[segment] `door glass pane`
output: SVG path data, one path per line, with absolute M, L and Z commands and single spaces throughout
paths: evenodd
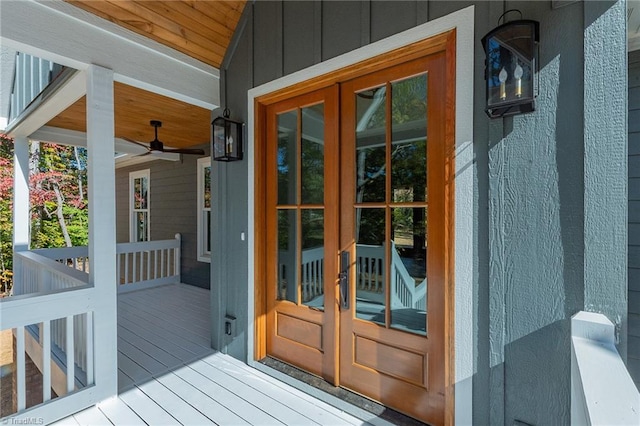
M 292 205 L 296 204 L 296 179 L 297 175 L 296 171 L 297 151 L 297 109 L 278 115 L 278 146 L 277 159 L 278 181 L 278 205 Z
M 315 308 L 324 309 L 324 290 L 323 286 L 324 268 L 324 211 L 320 209 L 308 209 L 301 212 L 302 245 L 301 268 L 301 287 L 302 303 Z
M 303 204 L 322 204 L 324 200 L 324 104 L 320 104 L 302 109 L 302 118 L 301 131 L 302 135 L 301 148 L 301 195 Z
M 278 210 L 278 277 L 277 298 L 280 300 L 288 300 L 297 304 L 297 271 L 296 264 L 297 244 L 296 231 L 297 227 L 296 220 L 296 210 Z
M 384 243 L 385 239 L 385 209 L 368 209 L 356 208 L 356 257 L 355 261 L 356 271 L 355 287 L 356 295 L 356 317 L 385 325 L 385 290 L 386 286 L 385 269 L 386 260 Z
M 426 197 L 426 173 L 427 97 L 427 75 L 423 74 L 404 80 L 392 83 L 392 142 L 391 163 L 392 173 L 391 177 L 393 202 L 425 201 Z
M 385 180 L 386 172 L 385 168 L 386 138 L 386 86 L 376 88 L 356 93 L 356 154 L 355 158 L 356 164 L 356 179 L 357 183 L 356 194 L 356 203 L 369 202 L 381 202 L 385 200 Z
M 425 335 L 426 331 L 426 313 L 427 291 L 426 268 L 426 208 L 393 208 L 392 213 L 393 233 L 391 247 L 391 327 Z

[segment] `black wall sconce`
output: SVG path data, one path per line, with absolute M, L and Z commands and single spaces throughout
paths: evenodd
M 508 22 L 495 28 L 482 38 L 482 42 L 486 55 L 485 65 L 486 97 L 487 102 L 485 111 L 490 118 L 496 118 L 535 111 L 535 97 L 537 93 L 536 79 L 538 63 L 539 24 L 536 20 L 519 20 Z M 514 12 L 522 13 L 517 10 L 508 10 L 499 18 L 498 23 L 507 13 Z
M 213 159 L 216 161 L 223 161 L 227 162 L 241 160 L 243 157 L 243 136 L 242 129 L 245 123 L 232 120 L 229 117 L 231 112 L 226 107 L 223 112 L 223 116 L 218 117 L 212 121 L 213 133 Z

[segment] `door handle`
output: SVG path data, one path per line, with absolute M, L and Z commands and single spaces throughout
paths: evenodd
M 340 266 L 339 281 L 340 289 L 341 309 L 349 309 L 349 251 L 342 251 L 340 255 Z

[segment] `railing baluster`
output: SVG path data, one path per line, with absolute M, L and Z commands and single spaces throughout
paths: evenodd
M 66 319 L 66 344 L 65 349 L 66 357 L 67 379 L 66 383 L 67 385 L 67 393 L 73 392 L 75 385 L 74 350 L 74 333 L 73 316 L 67 316 Z
M 154 274 L 153 278 L 155 279 L 158 278 L 158 260 L 159 262 L 158 255 L 158 250 L 154 250 L 153 252 L 154 254 L 153 258 L 154 270 Z
M 165 277 L 165 264 L 164 260 L 165 256 L 165 251 L 163 248 L 161 251 L 161 278 Z
M 132 255 L 132 283 L 137 281 L 137 273 L 138 269 L 137 260 L 137 252 L 133 252 Z
M 124 284 L 126 284 L 130 281 L 128 281 L 129 261 L 129 254 L 127 253 L 125 253 L 125 268 L 124 272 L 125 272 L 124 280 Z
M 93 328 L 93 312 L 88 312 L 85 314 L 86 322 L 86 365 L 85 369 L 87 381 L 86 385 L 88 386 L 94 384 L 94 351 Z
M 122 255 L 120 254 L 116 254 L 117 273 L 116 276 L 116 277 L 119 282 L 122 278 L 121 259 Z M 121 284 L 122 283 L 118 282 L 117 285 Z
M 17 352 L 16 356 L 17 368 L 17 407 L 18 413 L 26 408 L 26 371 L 25 348 L 25 330 L 24 325 L 16 328 L 16 350 Z
M 145 263 L 147 267 L 146 279 L 148 280 L 152 279 L 150 277 L 150 272 L 151 268 L 150 261 L 151 254 L 150 250 L 145 252 L 146 256 L 146 261 Z
M 41 332 L 43 352 L 43 369 L 42 373 L 43 377 L 43 383 L 42 387 L 43 391 L 43 402 L 49 401 L 51 398 L 51 321 L 44 321 L 42 324 L 42 330 Z

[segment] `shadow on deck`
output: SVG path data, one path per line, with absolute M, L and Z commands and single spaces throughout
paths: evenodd
M 160 425 L 164 424 L 201 425 L 209 424 L 260 425 L 386 425 L 391 424 L 376 417 L 360 419 L 256 370 L 233 358 L 210 349 L 209 291 L 182 284 L 172 284 L 118 295 L 118 396 L 61 420 L 57 424 L 80 425 Z

